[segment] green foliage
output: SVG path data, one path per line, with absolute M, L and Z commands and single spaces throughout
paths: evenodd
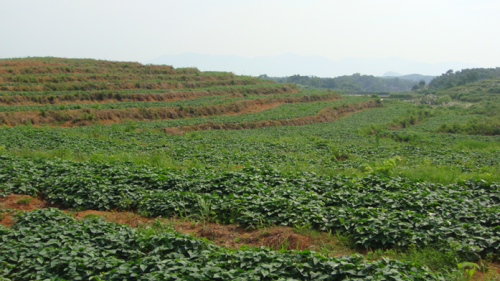
M 387 176 L 389 176 L 393 174 L 393 170 L 402 160 L 403 159 L 399 156 L 395 156 L 395 157 L 388 159 L 383 160 L 376 163 L 372 166 L 362 166 L 361 168 L 365 171 L 371 173 L 378 173 L 383 174 Z
M 348 76 L 342 76 L 334 78 L 324 78 L 296 75 L 281 78 L 277 77 L 260 76 L 262 78 L 271 79 L 277 82 L 284 83 L 295 83 L 304 86 L 314 88 L 332 89 L 337 91 L 348 92 L 355 92 L 370 93 L 377 92 L 381 94 L 387 95 L 391 92 L 405 91 L 410 90 L 411 87 L 417 83 L 410 80 L 404 80 L 397 78 L 381 78 L 370 75 L 361 75 L 359 73 Z
M 426 81 L 424 80 L 420 80 L 419 83 L 414 85 L 411 89 L 412 91 L 416 91 L 424 89 L 426 85 Z
M 96 214 L 90 213 L 83 216 L 85 217 L 82 218 L 90 220 L 95 219 L 99 219 L 102 217 Z
M 136 122 L 129 121 L 125 123 L 125 126 L 123 130 L 125 132 L 132 132 L 137 131 L 135 130 L 139 127 L 138 126 Z
M 451 102 L 452 100 L 449 95 L 442 95 L 444 96 L 440 96 L 437 101 L 437 104 L 440 105 L 446 104 Z
M 114 208 L 136 208 L 143 214 L 151 216 L 177 216 L 228 223 L 236 221 L 241 224 L 258 226 L 264 224 L 297 226 L 308 224 L 317 229 L 346 232 L 359 245 L 366 248 L 383 247 L 394 245 L 402 247 L 412 244 L 424 246 L 446 241 L 469 260 L 494 252 L 500 240 L 497 232 L 500 191 L 498 184 L 470 181 L 449 185 L 438 185 L 421 182 L 415 182 L 395 177 L 370 176 L 362 178 L 352 178 L 343 176 L 323 177 L 308 173 L 289 175 L 268 169 L 247 168 L 236 172 L 217 172 L 206 170 L 195 170 L 180 172 L 143 167 L 48 160 L 33 161 L 3 156 L 0 168 L 2 179 L 0 186 L 3 194 L 15 193 L 34 194 L 40 193 L 51 202 L 61 204 L 66 207 L 107 210 Z M 400 159 L 396 156 L 377 165 L 373 170 L 389 175 Z
M 489 79 L 500 76 L 500 68 L 477 68 L 475 69 L 464 69 L 460 71 L 453 72 L 453 70 L 450 70 L 440 76 L 433 79 L 429 84 L 429 88 L 437 90 L 451 88 L 455 86 L 459 86 L 478 81 L 479 80 Z
M 457 149 L 476 150 L 487 150 L 496 151 L 500 149 L 500 142 L 488 141 L 467 140 L 463 140 L 463 141 L 458 142 L 454 145 Z
M 500 77 L 494 77 L 496 78 L 480 80 L 476 82 L 472 83 L 468 83 L 464 85 L 439 90 L 433 92 L 439 96 L 448 95 L 454 100 L 465 102 L 480 103 L 475 105 L 483 110 L 488 109 L 488 111 L 494 111 L 498 112 L 498 105 L 500 89 Z
M 87 99 L 83 98 L 84 94 L 89 95 L 97 94 L 98 97 L 103 92 L 91 92 L 90 94 L 85 92 L 67 92 L 60 93 L 61 99 L 70 98 L 65 96 L 70 94 L 75 96 L 79 103 L 66 104 L 62 105 L 49 103 L 33 105 L 10 105 L 1 107 L 0 112 L 32 111 L 37 110 L 44 117 L 52 111 L 84 109 L 115 109 L 138 108 L 169 107 L 192 106 L 202 106 L 226 104 L 237 101 L 244 100 L 255 100 L 261 98 L 271 99 L 281 97 L 298 96 L 293 94 L 285 94 L 281 95 L 279 92 L 283 86 L 282 84 L 274 84 L 270 85 L 252 85 L 241 87 L 234 87 L 236 88 L 227 87 L 208 89 L 196 89 L 196 91 L 187 91 L 183 94 L 189 97 L 189 92 L 197 92 L 203 90 L 212 90 L 215 94 L 208 94 L 193 98 L 186 98 L 183 100 L 165 101 L 161 100 L 157 101 L 126 101 L 82 104 L 80 100 L 87 100 L 94 101 L 91 98 Z M 117 92 L 110 92 L 110 100 L 120 93 L 124 95 L 128 94 L 129 98 L 133 99 L 137 94 L 128 90 Z M 138 94 L 144 94 L 144 100 L 148 98 L 147 93 L 152 95 L 161 93 L 165 94 L 165 91 L 160 92 L 156 91 L 142 91 Z M 228 97 L 232 92 L 241 93 L 249 92 L 246 96 L 238 97 Z M 321 95 L 326 93 L 318 91 L 314 94 Z
M 0 138 L 0 192 L 5 195 L 14 193 L 45 197 L 49 201 L 74 210 L 136 210 L 148 216 L 178 217 L 209 222 L 234 223 L 251 227 L 283 225 L 332 233 L 346 246 L 368 248 L 376 262 L 368 265 L 354 257 L 324 260 L 309 252 L 302 260 L 292 258 L 297 253 L 256 250 L 227 251 L 201 241 L 173 233 L 173 227 L 157 219 L 152 227 L 141 226 L 139 230 L 108 224 L 93 215 L 80 222 L 52 211 L 27 213 L 11 228 L 0 227 L 2 242 L 0 246 L 0 269 L 12 280 L 39 279 L 91 279 L 97 280 L 140 279 L 177 279 L 294 280 L 319 279 L 325 271 L 331 280 L 382 278 L 375 273 L 382 268 L 394 280 L 432 280 L 433 276 L 420 277 L 418 262 L 440 271 L 456 268 L 457 263 L 482 258 L 498 258 L 499 225 L 498 218 L 500 169 L 500 140 L 494 131 L 498 124 L 500 80 L 486 77 L 490 70 L 450 72 L 428 85 L 396 79 L 383 80 L 358 74 L 330 79 L 300 76 L 287 77 L 302 88 L 317 87 L 367 94 L 363 97 L 344 96 L 342 100 L 324 100 L 337 94 L 329 90 L 296 90 L 294 85 L 220 72 L 201 72 L 194 68 L 176 69 L 169 66 L 149 66 L 133 63 L 47 58 L 31 58 L 25 60 L 0 60 Z M 414 100 L 404 102 L 385 98 L 383 107 L 354 112 L 335 121 L 305 125 L 298 122 L 283 126 L 288 118 L 321 118 L 320 113 L 349 108 L 352 104 L 373 101 L 382 102 L 378 96 L 413 86 L 418 90 L 390 96 Z M 40 127 L 37 119 L 54 118 L 56 127 L 75 120 L 84 127 L 64 128 Z M 258 122 L 283 125 L 241 130 L 221 130 Z M 228 115 L 217 110 L 219 105 L 230 106 L 236 111 L 245 108 L 253 113 Z M 184 126 L 194 129 L 182 135 L 166 135 L 164 129 Z M 140 121 L 155 118 L 164 113 L 158 107 L 171 108 L 175 112 L 155 121 Z M 106 114 L 118 111 L 138 116 L 106 118 Z M 136 120 L 107 126 L 97 123 L 104 120 Z M 406 263 L 379 260 L 386 255 Z M 210 130 L 197 131 L 202 124 L 209 124 Z M 244 102 L 253 102 L 255 106 L 245 107 Z M 285 104 L 274 107 L 277 100 Z
M 476 135 L 488 135 L 492 136 L 496 135 L 500 135 L 500 119 L 499 115 L 494 117 L 486 118 L 481 118 L 473 119 L 465 123 L 458 123 L 444 124 L 436 130 L 437 132 L 444 133 L 452 133 Z
M 464 263 L 460 263 L 457 265 L 459 269 L 464 269 L 469 279 L 472 278 L 472 277 L 476 271 L 476 269 L 479 269 L 479 267 L 477 264 L 469 262 L 462 262 Z
M 388 130 L 379 139 L 360 135 L 358 131 L 372 124 L 381 127 L 406 114 L 407 110 L 411 105 L 395 103 L 380 109 L 372 109 L 354 114 L 330 123 L 230 131 L 216 130 L 196 132 L 197 137 L 183 136 L 170 136 L 145 130 L 148 126 L 161 128 L 172 122 L 137 122 L 138 127 L 145 131 L 128 133 L 122 132 L 126 124 L 117 124 L 113 126 L 92 126 L 64 129 L 15 127 L 0 129 L 0 143 L 6 146 L 5 153 L 33 157 L 56 157 L 78 161 L 131 162 L 140 165 L 153 165 L 159 167 L 175 167 L 181 169 L 192 167 L 207 167 L 218 170 L 230 170 L 237 166 L 247 166 L 268 164 L 285 171 L 312 171 L 323 174 L 349 173 L 350 169 L 356 169 L 365 163 L 372 163 L 399 155 L 404 159 L 404 168 L 418 167 L 429 161 L 426 165 L 432 168 L 448 166 L 461 174 L 454 180 L 448 177 L 446 182 L 473 177 L 478 178 L 482 173 L 481 168 L 499 167 L 500 155 L 496 149 L 462 149 L 455 145 L 467 141 L 494 143 L 498 141 L 495 137 L 439 134 L 433 132 L 444 123 L 467 120 L 470 116 L 445 114 L 427 118 L 423 122 L 405 129 Z M 326 106 L 337 106 L 359 100 L 350 96 L 344 101 L 339 101 L 323 103 L 297 104 L 253 114 L 218 117 L 220 122 L 247 120 L 263 120 L 285 116 L 296 116 L 313 114 Z M 194 124 L 208 120 L 190 118 L 177 120 L 175 124 Z M 315 136 L 324 141 L 326 145 L 316 145 L 310 136 Z M 429 181 L 435 181 L 435 177 L 423 175 L 419 178 Z M 61 153 L 60 149 L 67 149 L 65 153 Z
M 447 245 L 443 245 L 436 247 L 427 246 L 425 247 L 418 247 L 415 245 L 411 245 L 408 247 L 403 249 L 399 248 L 395 248 L 384 250 L 378 249 L 374 251 L 370 251 L 367 256 L 368 258 L 371 256 L 375 258 L 388 257 L 407 262 L 410 262 L 416 264 L 424 265 L 433 271 L 444 273 L 455 270 L 457 266 L 457 262 L 462 258 L 452 249 L 447 247 Z
M 386 136 L 387 134 L 387 126 L 385 126 L 377 124 L 371 124 L 367 126 L 360 129 L 359 128 L 359 133 L 363 136 L 375 136 L 379 137 Z
M 189 236 L 170 232 L 145 233 L 125 226 L 105 222 L 101 219 L 78 221 L 60 211 L 53 209 L 46 209 L 21 214 L 11 230 L 0 228 L 3 243 L 0 249 L 0 270 L 3 276 L 12 280 L 53 279 L 79 280 L 83 279 L 106 280 L 212 280 L 217 279 L 256 280 L 347 280 L 359 279 L 382 280 L 440 280 L 426 269 L 416 265 L 387 259 L 370 262 L 366 262 L 358 255 L 330 258 L 308 251 L 286 251 L 280 252 L 259 248 L 230 251 Z
M 17 200 L 16 204 L 17 203 L 18 204 L 24 204 L 26 205 L 30 203 L 32 199 L 31 197 L 22 197 L 21 199 Z
M 415 125 L 421 122 L 430 117 L 436 116 L 443 113 L 439 111 L 431 109 L 413 109 L 411 110 L 410 110 L 404 115 L 396 119 L 395 119 L 390 123 L 388 125 L 389 128 L 407 128 L 411 126 Z

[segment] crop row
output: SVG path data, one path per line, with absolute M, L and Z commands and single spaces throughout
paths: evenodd
M 25 84 L 15 84 L 13 87 L 6 84 L 1 85 L 0 91 L 7 92 L 32 92 L 41 91 L 45 92 L 60 91 L 85 91 L 108 90 L 119 90 L 142 89 L 174 89 L 193 88 L 236 85 L 245 85 L 273 83 L 271 80 L 261 80 L 257 78 L 233 78 L 225 80 L 197 81 L 167 81 L 162 80 L 142 81 L 117 81 L 95 82 L 90 82 L 58 83 L 36 84 L 27 85 Z
M 495 145 L 500 141 L 499 137 L 474 136 L 430 133 L 421 133 L 421 139 L 416 143 L 397 142 L 392 139 L 381 139 L 378 145 L 375 139 L 361 136 L 357 131 L 374 121 L 384 125 L 405 111 L 389 104 L 384 108 L 376 108 L 354 114 L 330 123 L 312 124 L 298 127 L 290 126 L 251 130 L 227 131 L 208 131 L 180 136 L 167 136 L 150 132 L 130 133 L 137 128 L 160 128 L 201 124 L 209 122 L 220 123 L 265 121 L 316 115 L 322 108 L 367 101 L 360 97 L 347 97 L 342 100 L 317 103 L 288 104 L 256 113 L 226 116 L 197 117 L 184 119 L 116 124 L 109 126 L 91 126 L 53 129 L 18 127 L 0 129 L 0 147 L 5 146 L 6 151 L 19 152 L 27 150 L 54 152 L 59 150 L 68 151 L 76 155 L 84 154 L 90 157 L 95 153 L 109 157 L 123 154 L 138 155 L 152 154 L 161 156 L 162 160 L 171 161 L 181 166 L 185 163 L 192 162 L 211 167 L 242 165 L 258 165 L 264 163 L 271 165 L 305 166 L 309 169 L 328 168 L 358 168 L 367 163 L 371 163 L 399 156 L 410 166 L 421 165 L 431 165 L 451 167 L 459 172 L 480 171 L 496 167 L 500 164 L 500 150 L 474 150 L 456 145 L 480 143 Z M 348 157 L 343 161 L 338 161 L 333 155 L 339 152 Z M 414 132 L 398 130 L 397 134 L 413 136 Z
M 372 100 L 364 103 L 346 104 L 344 106 L 326 107 L 319 111 L 316 115 L 277 120 L 266 120 L 258 121 L 240 122 L 218 123 L 210 122 L 199 124 L 186 126 L 165 128 L 164 131 L 168 133 L 174 133 L 176 134 L 186 132 L 212 130 L 231 130 L 254 129 L 264 127 L 287 126 L 301 126 L 309 124 L 330 122 L 357 112 L 372 108 L 381 107 L 383 106 Z
M 163 101 L 181 99 L 187 99 L 199 96 L 206 96 L 229 95 L 239 96 L 248 95 L 266 95 L 297 92 L 296 88 L 273 84 L 265 85 L 235 86 L 208 88 L 198 90 L 182 91 L 163 90 L 121 91 L 117 91 L 65 92 L 58 95 L 50 94 L 16 95 L 0 96 L 0 104 L 9 105 L 15 105 L 19 104 L 24 105 L 49 104 L 67 104 L 71 102 L 75 103 L 104 102 L 111 100 L 122 101 Z
M 77 94 L 86 95 L 84 94 L 92 95 L 96 95 L 112 93 L 116 93 L 125 94 L 129 93 L 133 94 L 150 93 L 163 93 L 171 91 L 176 91 L 178 90 L 166 89 L 126 89 L 124 90 L 115 91 L 107 90 L 81 91 L 53 91 L 45 92 L 41 91 L 21 92 L 0 92 L 0 97 L 7 98 L 8 101 L 9 96 L 37 96 L 44 95 L 51 96 L 72 95 Z M 239 86 L 232 86 L 230 85 L 222 86 L 202 87 L 190 90 L 195 90 L 199 91 L 206 90 L 221 90 L 226 91 L 230 93 L 242 93 L 255 91 L 256 89 L 261 90 L 258 88 L 271 88 L 296 89 L 296 85 L 290 84 L 260 83 L 262 84 L 258 84 Z
M 85 104 L 79 103 L 54 104 L 30 105 L 11 105 L 0 107 L 0 112 L 33 111 L 64 110 L 69 110 L 89 108 L 100 109 L 111 109 L 130 108 L 153 107 L 182 106 L 201 106 L 214 105 L 235 102 L 241 100 L 261 99 L 265 104 L 267 100 L 286 98 L 293 98 L 288 102 L 292 103 L 294 98 L 312 96 L 332 96 L 332 94 L 318 91 L 304 91 L 297 93 L 285 93 L 277 95 L 266 95 L 256 94 L 236 95 L 232 96 L 228 95 L 212 95 L 208 92 L 190 92 L 194 95 L 177 95 L 174 93 L 147 95 L 135 95 L 135 99 L 142 99 L 142 101 L 124 101 L 122 96 L 122 101 L 113 101 L 103 100 L 97 103 L 89 103 Z M 148 101 L 148 98 L 152 99 L 156 98 L 160 101 Z M 162 99 L 166 99 L 170 96 L 170 100 L 162 101 Z M 336 94 L 334 96 L 340 99 L 340 95 Z M 186 94 L 191 94 L 188 91 Z M 180 98 L 184 96 L 186 98 Z
M 63 68 L 68 69 L 81 68 L 86 70 L 88 74 L 90 69 L 110 69 L 115 71 L 140 69 L 145 70 L 171 70 L 181 70 L 181 72 L 185 72 L 187 70 L 199 72 L 196 68 L 181 68 L 175 69 L 171 66 L 165 65 L 146 65 L 136 62 L 126 62 L 112 61 L 88 59 L 76 59 L 54 58 L 26 58 L 22 59 L 0 59 L 0 69 L 12 70 L 10 69 L 19 70 L 21 73 L 27 71 L 28 73 L 32 73 L 29 69 L 46 68 Z
M 219 79 L 211 76 L 191 76 L 193 79 L 185 79 L 189 76 L 172 75 L 174 76 L 161 75 L 151 77 L 154 79 L 137 79 L 123 80 L 103 79 L 95 81 L 80 81 L 35 83 L 6 83 L 0 84 L 2 91 L 22 91 L 26 92 L 33 91 L 69 91 L 73 88 L 77 88 L 74 90 L 79 90 L 84 87 L 92 87 L 96 89 L 102 88 L 101 84 L 124 85 L 142 83 L 159 83 L 166 82 L 171 84 L 180 83 L 210 82 L 217 81 L 231 81 L 236 80 L 247 81 L 247 83 L 265 81 L 268 83 L 274 83 L 270 80 L 257 79 L 256 77 L 228 75 L 218 76 Z
M 207 123 L 237 123 L 257 121 L 276 120 L 280 120 L 317 115 L 322 110 L 329 107 L 340 107 L 356 103 L 369 101 L 369 98 L 344 96 L 340 99 L 336 97 L 332 101 L 325 100 L 321 102 L 308 102 L 305 100 L 301 103 L 285 103 L 276 107 L 252 113 L 242 114 L 227 116 L 214 116 L 198 117 L 170 120 L 151 120 L 147 122 L 139 121 L 135 124 L 140 128 L 145 129 L 155 129 L 169 127 L 174 127 L 200 125 Z M 301 90 L 297 95 L 306 93 L 311 96 L 318 95 L 330 95 L 333 93 L 325 93 L 321 91 L 313 90 Z
M 248 109 L 257 110 L 264 104 L 281 103 L 297 103 L 323 101 L 340 99 L 340 95 L 334 93 L 303 95 L 300 94 L 281 95 L 266 97 L 255 96 L 248 98 L 230 98 L 226 99 L 218 97 L 204 97 L 196 99 L 184 101 L 158 102 L 132 102 L 110 103 L 91 105 L 91 108 L 83 105 L 76 105 L 79 109 L 64 110 L 69 107 L 64 105 L 57 106 L 59 110 L 44 111 L 44 108 L 49 108 L 54 106 L 27 106 L 32 109 L 39 109 L 41 112 L 33 111 L 18 111 L 0 112 L 0 124 L 7 124 L 7 125 L 28 123 L 35 124 L 58 124 L 58 122 L 68 122 L 77 123 L 81 121 L 88 121 L 111 120 L 118 122 L 125 119 L 130 120 L 141 120 L 176 119 L 188 117 L 222 115 L 241 112 Z M 4 109 L 12 109 L 9 106 Z M 15 105 L 14 109 L 19 108 Z
M 135 62 L 122 62 L 101 60 L 89 59 L 73 59 L 50 57 L 28 57 L 30 58 L 14 59 L 0 59 L 0 66 L 3 67 L 7 66 L 16 67 L 34 66 L 41 65 L 48 65 L 53 66 L 57 65 L 66 66 L 80 66 L 121 67 L 138 67 L 143 66 L 139 63 Z
M 62 103 L 51 96 L 45 96 L 47 103 L 43 104 L 19 105 L 7 105 L 0 108 L 0 112 L 61 110 L 90 108 L 101 109 L 110 109 L 140 107 L 182 106 L 196 106 L 211 105 L 234 102 L 240 100 L 244 100 L 261 99 L 265 100 L 290 97 L 314 96 L 334 96 L 341 100 L 340 95 L 336 93 L 313 90 L 307 90 L 298 92 L 288 89 L 274 89 L 261 92 L 240 94 L 228 94 L 218 91 L 174 91 L 163 93 L 139 94 L 133 94 L 123 95 L 116 93 L 109 92 L 105 95 L 97 96 L 98 100 L 89 100 L 85 103 L 79 102 L 72 103 L 68 102 Z M 82 95 L 81 98 L 87 98 L 91 96 Z M 116 96 L 120 96 L 120 100 L 115 100 Z M 131 98 L 131 102 L 126 100 Z M 64 99 L 64 97 L 59 98 Z
M 266 225 L 270 224 L 294 226 L 305 225 L 326 231 L 339 231 L 350 236 L 359 245 L 367 248 L 416 245 L 420 246 L 435 245 L 450 247 L 471 259 L 491 253 L 498 254 L 500 249 L 500 220 L 497 215 L 500 210 L 500 185 L 478 181 L 469 181 L 448 185 L 432 184 L 407 180 L 397 177 L 368 176 L 363 178 L 353 178 L 344 176 L 324 177 L 309 173 L 285 174 L 266 168 L 247 168 L 234 172 L 218 172 L 211 170 L 192 170 L 184 172 L 123 164 L 104 164 L 41 159 L 37 160 L 0 156 L 0 189 L 4 195 L 12 193 L 35 195 L 41 195 L 51 202 L 72 208 L 107 210 L 117 207 L 123 209 L 137 209 L 140 213 L 151 216 L 209 217 L 215 221 L 248 225 Z
M 169 80 L 178 81 L 198 81 L 221 80 L 226 80 L 230 78 L 237 78 L 233 73 L 226 73 L 215 75 L 206 75 L 203 73 L 196 73 L 198 74 L 182 75 L 168 75 L 132 74 L 69 74 L 47 75 L 0 75 L 0 84 L 14 85 L 18 84 L 31 85 L 49 83 L 57 83 L 92 82 L 97 82 L 108 81 L 112 82 L 117 81 L 149 81 L 154 80 L 171 81 Z
M 440 280 L 437 276 L 418 265 L 388 259 L 370 262 L 365 261 L 357 255 L 329 258 L 310 251 L 293 251 L 279 252 L 261 248 L 234 250 L 228 250 L 190 236 L 168 231 L 138 230 L 126 226 L 110 223 L 97 219 L 76 220 L 72 217 L 56 209 L 45 209 L 20 214 L 11 229 L 0 225 L 2 240 L 0 247 L 0 269 L 1 275 L 14 281 L 21 280 L 261 280 L 420 280 Z
M 173 75 L 180 75 L 197 74 L 201 72 L 195 68 L 180 68 L 174 69 L 173 67 L 164 65 L 144 65 L 139 67 L 112 67 L 106 66 L 98 67 L 88 66 L 90 67 L 67 66 L 33 66 L 11 67 L 0 67 L 0 74 L 7 75 L 37 75 L 42 74 L 46 75 L 51 74 L 99 74 L 97 73 L 106 74 L 150 74 Z

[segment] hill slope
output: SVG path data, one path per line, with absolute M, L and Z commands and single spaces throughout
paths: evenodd
M 482 80 L 462 85 L 483 100 L 471 102 L 459 95 L 467 89 L 451 88 L 434 92 L 450 91 L 437 98 L 428 88 L 411 102 L 367 96 L 343 96 L 330 90 L 298 89 L 293 85 L 225 72 L 202 72 L 195 68 L 144 65 L 136 63 L 50 58 L 0 60 L 0 198 L 0 273 L 11 280 L 51 279 L 70 280 L 86 279 L 203 280 L 225 279 L 244 280 L 362 280 L 459 280 L 465 273 L 457 270 L 457 263 L 481 261 L 494 270 L 498 259 L 500 196 L 500 131 L 483 131 L 490 118 L 487 109 L 495 105 L 497 82 Z M 114 217 L 136 228 L 106 222 L 95 216 Z M 174 224 L 188 233 L 213 241 L 209 242 L 174 232 Z M 359 76 L 360 82 L 374 78 Z M 443 101 L 429 104 L 431 98 Z

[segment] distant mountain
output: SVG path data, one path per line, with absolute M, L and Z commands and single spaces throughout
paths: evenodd
M 402 76 L 404 75 L 396 72 L 391 71 L 384 73 L 384 75 L 382 77 L 388 76 L 386 77 L 397 77 Z
M 427 85 L 431 81 L 438 76 L 431 76 L 418 74 L 400 75 L 386 75 L 389 73 L 393 74 L 391 73 L 398 74 L 393 72 L 389 72 L 380 77 L 380 78 L 389 79 L 393 78 L 397 78 L 406 80 L 417 81 L 423 80 L 426 81 Z
M 171 65 L 175 67 L 197 67 L 203 71 L 229 71 L 239 75 L 250 75 L 257 76 L 263 74 L 276 77 L 291 76 L 297 74 L 324 77 L 334 77 L 358 73 L 370 75 L 380 76 L 390 70 L 397 73 L 424 73 L 434 75 L 440 75 L 450 69 L 457 70 L 467 68 L 471 68 L 480 67 L 476 64 L 457 62 L 451 62 L 431 64 L 416 62 L 399 58 L 374 59 L 370 58 L 344 58 L 338 61 L 333 61 L 325 57 L 319 56 L 302 56 L 290 53 L 274 56 L 265 56 L 252 58 L 248 58 L 232 55 L 215 55 L 191 53 L 184 53 L 179 55 L 164 55 L 145 62 L 146 63 Z

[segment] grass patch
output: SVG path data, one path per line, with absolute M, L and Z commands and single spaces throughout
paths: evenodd
M 429 164 L 428 165 L 423 164 L 410 167 L 398 167 L 394 169 L 394 173 L 407 178 L 415 180 L 424 180 L 429 182 L 445 184 L 449 184 L 470 179 L 483 180 L 490 182 L 495 182 L 500 181 L 500 167 L 496 166 L 488 167 L 484 167 L 476 171 L 464 172 L 461 168 L 450 166 L 440 166 Z
M 18 204 L 29 205 L 32 200 L 32 198 L 30 197 L 23 197 L 19 199 L 15 202 Z
M 350 255 L 356 253 L 361 253 L 357 247 L 352 239 L 348 236 L 343 235 L 339 233 L 327 232 L 323 232 L 315 230 L 310 228 L 302 227 L 296 227 L 292 230 L 297 233 L 308 237 L 312 239 L 311 244 L 316 245 L 320 245 L 319 248 L 313 250 L 321 253 L 326 256 L 331 256 Z
M 438 272 L 445 272 L 455 270 L 461 258 L 457 253 L 445 247 L 438 248 L 430 247 L 417 248 L 414 244 L 405 249 L 398 249 L 396 248 L 383 251 L 379 249 L 374 252 L 369 252 L 366 257 L 379 258 L 381 255 L 400 260 L 414 263 L 426 266 L 433 271 Z
M 454 148 L 462 150 L 484 150 L 497 151 L 500 147 L 500 142 L 492 141 L 467 140 L 463 140 L 455 143 Z
M 85 215 L 84 214 L 83 219 L 98 219 L 103 217 L 97 214 L 94 214 L 90 213 Z

